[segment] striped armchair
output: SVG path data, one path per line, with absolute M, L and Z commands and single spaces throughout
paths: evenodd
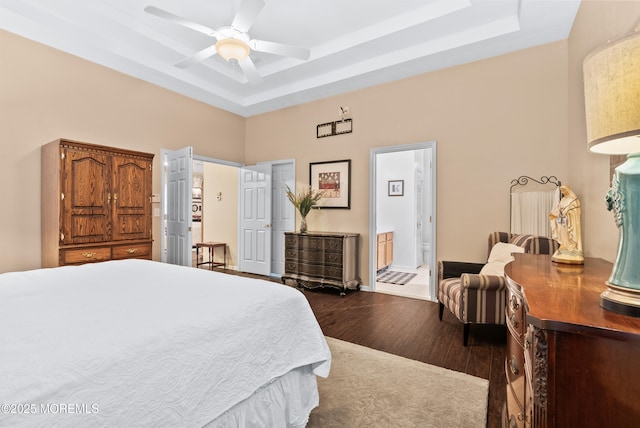
M 505 324 L 506 291 L 504 276 L 479 274 L 484 264 L 448 261 L 438 261 L 438 288 L 437 293 L 439 304 L 439 319 L 442 320 L 443 311 L 446 306 L 458 319 L 464 323 L 463 332 L 463 344 L 467 347 L 470 324 Z M 531 235 L 515 234 L 504 232 L 494 232 L 489 235 L 488 242 L 488 256 L 495 244 L 499 242 L 511 243 L 523 247 L 525 253 L 542 254 L 553 254 L 560 245 L 554 240 L 549 238 Z

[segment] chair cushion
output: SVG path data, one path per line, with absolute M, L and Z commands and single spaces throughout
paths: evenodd
M 489 262 L 484 265 L 480 272 L 481 275 L 504 276 L 504 268 L 508 262 L 498 261 Z
M 523 247 L 513 244 L 498 242 L 493 247 L 489 256 L 488 262 L 479 273 L 483 275 L 497 275 L 504 276 L 504 268 L 506 264 L 514 260 L 512 253 L 522 253 L 525 251 Z

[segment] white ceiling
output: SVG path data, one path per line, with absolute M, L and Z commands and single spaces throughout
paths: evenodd
M 253 51 L 250 55 L 263 81 L 250 85 L 237 64 L 229 64 L 217 54 L 187 69 L 176 68 L 174 64 L 214 43 L 216 39 L 145 12 L 144 7 L 152 5 L 207 27 L 216 28 L 230 25 L 241 0 L 0 0 L 0 28 L 9 31 L 245 117 L 378 84 L 567 38 L 581 0 L 268 0 L 248 32 L 253 38 L 310 48 L 310 59 L 306 61 Z

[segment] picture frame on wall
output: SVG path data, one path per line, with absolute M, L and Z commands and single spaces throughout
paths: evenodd
M 388 183 L 388 196 L 403 196 L 404 194 L 404 180 L 389 180 Z
M 312 190 L 323 192 L 321 199 L 317 203 L 316 207 L 320 209 L 350 209 L 350 190 L 351 180 L 350 176 L 351 160 L 344 160 L 317 162 L 309 163 L 309 183 Z

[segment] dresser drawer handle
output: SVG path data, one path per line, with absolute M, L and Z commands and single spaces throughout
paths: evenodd
M 518 426 L 517 419 L 515 415 L 511 415 L 510 419 L 509 420 L 509 427 L 512 428 L 518 428 Z
M 518 320 L 517 314 L 513 313 L 510 317 L 510 321 L 512 325 L 514 328 L 518 328 L 519 323 Z
M 94 252 L 86 252 L 81 254 L 83 255 L 83 256 L 87 258 L 91 258 L 95 257 L 96 253 Z
M 131 248 L 126 250 L 128 252 L 126 253 L 132 254 L 136 253 L 138 250 L 138 248 Z
M 530 325 L 525 335 L 525 339 L 524 343 L 525 349 L 529 350 L 532 344 L 532 337 L 533 333 Z
M 517 358 L 514 356 L 512 356 L 509 361 L 509 366 L 511 373 L 517 376 L 519 374 L 519 370 Z
M 518 300 L 516 296 L 511 296 L 511 306 L 514 311 L 518 309 L 519 308 L 519 304 Z

